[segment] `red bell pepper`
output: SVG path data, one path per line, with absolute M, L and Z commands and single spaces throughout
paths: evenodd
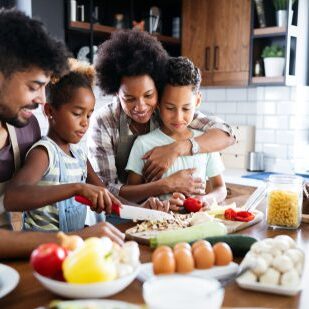
M 186 198 L 183 205 L 187 212 L 198 212 L 202 207 L 203 206 L 201 201 L 195 198 L 189 197 L 190 198 Z
M 229 209 L 226 209 L 224 215 L 225 219 L 233 221 L 249 222 L 253 220 L 255 217 L 256 216 L 252 213 L 247 211 L 237 211 L 231 208 L 227 208 Z

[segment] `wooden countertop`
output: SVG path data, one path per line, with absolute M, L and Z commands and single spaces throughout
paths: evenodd
M 309 300 L 309 274 L 308 267 L 309 254 L 307 254 L 304 275 L 304 287 L 302 292 L 296 296 L 289 297 L 244 290 L 240 289 L 236 284 L 232 284 L 226 287 L 223 307 L 249 307 L 284 308 L 308 308 Z M 0 300 L 0 308 L 34 308 L 46 305 L 52 300 L 62 298 L 53 294 L 41 286 L 39 282 L 35 279 L 28 261 L 24 260 L 18 260 L 14 261 L 0 261 L 14 268 L 19 272 L 21 278 L 19 283 L 14 291 Z M 298 230 L 277 230 L 267 229 L 264 221 L 238 233 L 245 234 L 261 239 L 268 237 L 272 237 L 279 234 L 284 234 L 289 235 L 296 240 L 298 245 L 307 253 L 309 252 L 309 224 L 302 224 Z M 108 299 L 120 300 L 138 304 L 143 303 L 142 292 L 142 285 L 139 281 L 135 280 L 130 286 L 123 291 Z M 228 185 L 231 189 L 231 193 L 227 202 L 235 201 L 240 203 L 246 200 L 248 196 L 255 188 L 235 185 Z M 140 246 L 142 262 L 149 262 L 151 258 L 151 251 L 149 247 L 144 246 Z M 129 224 L 120 226 L 123 231 L 132 225 Z M 265 209 L 264 205 L 260 205 L 258 209 Z

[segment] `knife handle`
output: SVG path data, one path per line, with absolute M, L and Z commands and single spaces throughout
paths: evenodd
M 114 203 L 112 203 L 112 210 L 111 208 L 112 213 L 116 214 L 116 215 L 120 216 L 120 209 L 119 205 L 118 205 Z
M 92 203 L 89 199 L 85 197 L 80 195 L 76 195 L 75 198 L 76 201 L 82 204 L 84 204 L 88 206 L 92 207 Z

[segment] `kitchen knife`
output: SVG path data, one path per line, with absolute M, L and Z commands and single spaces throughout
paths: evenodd
M 174 218 L 172 215 L 165 212 L 149 209 L 136 206 L 122 205 L 122 207 L 118 206 L 118 205 L 113 203 L 112 206 L 112 213 L 113 213 L 124 219 L 139 220 L 154 221 L 173 220 Z M 82 196 L 78 195 L 79 196 L 75 196 L 75 200 L 80 203 L 90 206 L 92 206 L 92 204 L 90 200 Z

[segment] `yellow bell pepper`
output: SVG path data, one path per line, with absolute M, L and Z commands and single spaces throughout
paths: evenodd
M 101 239 L 93 237 L 85 241 L 83 246 L 76 250 L 71 253 L 64 261 L 62 265 L 63 273 L 65 278 L 67 282 L 72 283 L 91 283 L 100 282 L 115 280 L 117 273 L 115 264 L 112 260 L 109 253 L 101 240 Z

